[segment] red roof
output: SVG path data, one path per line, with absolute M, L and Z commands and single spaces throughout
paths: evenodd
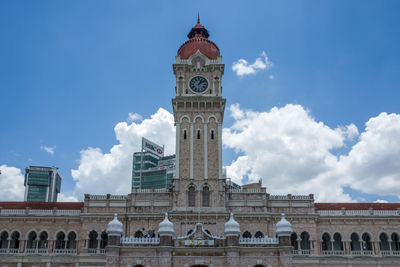
M 84 203 L 82 202 L 24 202 L 20 201 L 22 202 L 0 202 L 0 206 L 4 209 L 24 209 L 28 207 L 32 209 L 52 209 L 56 208 L 62 210 L 77 210 L 81 209 L 84 205 Z
M 204 55 L 210 59 L 215 60 L 220 54 L 219 49 L 216 44 L 209 40 L 208 41 L 209 34 L 203 25 L 200 24 L 199 17 L 198 19 L 198 23 L 193 27 L 188 35 L 189 40 L 182 44 L 177 53 L 182 59 L 187 59 L 198 51 L 198 50 Z
M 367 210 L 371 208 L 375 210 L 395 210 L 400 209 L 400 203 L 315 203 L 315 208 L 318 210 L 340 210 L 343 208 L 347 210 Z

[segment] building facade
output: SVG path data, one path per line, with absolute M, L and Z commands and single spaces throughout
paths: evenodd
M 188 34 L 189 39 L 179 49 L 173 69 L 176 79 L 176 95 L 172 102 L 176 128 L 176 147 L 175 170 L 170 188 L 133 188 L 129 195 L 85 195 L 84 202 L 73 203 L 57 202 L 53 203 L 35 202 L 0 202 L 0 266 L 28 267 L 73 266 L 108 266 L 145 267 L 158 266 L 207 267 L 226 266 L 232 267 L 311 266 L 400 266 L 400 203 L 316 203 L 312 195 L 272 195 L 259 183 L 239 187 L 228 180 L 222 167 L 222 137 L 221 133 L 226 100 L 222 96 L 221 80 L 225 70 L 219 48 L 208 39 L 210 33 L 198 22 Z
M 25 178 L 24 182 L 25 190 L 24 201 L 38 201 L 53 202 L 57 201 L 57 197 L 60 192 L 61 186 L 61 182 L 62 178 L 59 173 L 58 168 L 52 167 L 48 167 L 30 166 L 25 169 Z

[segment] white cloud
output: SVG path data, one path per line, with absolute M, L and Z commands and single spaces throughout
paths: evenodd
M 275 76 L 271 74 L 269 75 L 269 79 L 271 79 L 271 80 L 275 79 Z
M 78 200 L 75 196 L 71 195 L 66 195 L 63 193 L 59 193 L 58 196 L 57 201 L 60 202 L 77 202 Z
M 374 203 L 390 203 L 386 200 L 376 199 L 378 200 L 374 201 Z
M 140 151 L 141 138 L 145 137 L 159 144 L 165 144 L 166 154 L 172 154 L 175 150 L 175 131 L 173 115 L 164 109 L 160 108 L 150 119 L 145 119 L 139 123 L 132 122 L 131 125 L 125 122 L 121 122 L 116 125 L 114 129 L 118 143 L 111 148 L 109 152 L 103 153 L 100 148 L 94 148 L 90 147 L 80 152 L 79 168 L 72 170 L 72 177 L 76 182 L 74 194 L 82 199 L 84 193 L 99 194 L 111 193 L 112 194 L 128 194 L 131 190 L 132 168 L 132 158 L 133 152 Z
M 128 117 L 128 121 L 137 121 L 142 119 L 142 116 L 140 114 L 136 113 L 129 112 Z
M 41 149 L 47 152 L 52 155 L 54 155 L 55 151 L 54 151 L 56 147 L 55 144 L 53 147 L 41 146 L 40 145 L 40 149 Z
M 260 54 L 259 58 L 258 56 L 254 62 L 254 63 L 250 64 L 247 60 L 243 59 L 239 59 L 238 61 L 234 62 L 232 66 L 232 70 L 240 77 L 242 77 L 246 75 L 254 74 L 259 71 L 262 70 L 267 70 L 273 67 L 273 63 L 268 59 L 267 55 L 264 51 Z M 270 79 L 274 79 L 271 76 L 270 74 L 270 78 Z
M 0 168 L 1 173 L 0 176 L 0 201 L 22 201 L 24 197 L 24 176 L 19 168 L 7 166 L 8 165 L 1 165 Z
M 231 148 L 241 155 L 227 167 L 228 175 L 236 182 L 240 182 L 245 174 L 250 181 L 257 181 L 261 176 L 264 185 L 268 187 L 268 191 L 273 194 L 285 194 L 289 193 L 300 194 L 314 193 L 318 201 L 355 201 L 352 197 L 344 192 L 343 187 L 348 186 L 363 193 L 400 196 L 400 166 L 399 162 L 400 152 L 400 115 L 383 113 L 367 122 L 365 131 L 359 136 L 357 127 L 353 124 L 333 129 L 314 119 L 309 112 L 299 105 L 287 105 L 281 108 L 273 108 L 267 112 L 256 112 L 241 109 L 238 105 L 232 105 L 229 112 L 235 121 L 231 127 L 224 129 L 223 140 L 225 146 Z M 345 140 L 353 140 L 358 137 L 358 141 L 351 149 L 348 155 L 337 157 L 331 153 L 331 149 L 345 147 Z

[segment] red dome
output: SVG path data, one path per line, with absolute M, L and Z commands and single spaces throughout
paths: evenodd
M 182 44 L 178 51 L 178 55 L 183 59 L 187 59 L 194 54 L 199 50 L 204 55 L 213 60 L 220 56 L 220 51 L 216 44 L 209 40 L 208 41 L 209 34 L 207 30 L 201 25 L 199 19 L 198 22 L 191 30 L 188 35 L 189 40 Z

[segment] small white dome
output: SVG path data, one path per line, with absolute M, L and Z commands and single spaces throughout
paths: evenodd
M 224 230 L 225 236 L 240 236 L 240 224 L 236 221 L 235 220 L 233 216 L 233 213 L 230 214 L 230 218 L 225 224 L 225 232 Z
M 282 217 L 280 221 L 276 224 L 276 233 L 278 237 L 283 236 L 290 236 L 293 231 L 292 228 L 291 223 L 285 219 L 285 215 L 286 214 L 282 213 Z
M 173 236 L 175 232 L 174 231 L 174 226 L 172 222 L 168 220 L 168 213 L 165 213 L 165 217 L 163 221 L 159 224 L 159 228 L 158 233 L 160 236 Z
M 122 235 L 123 233 L 123 225 L 118 219 L 118 215 L 116 214 L 114 214 L 114 219 L 108 223 L 108 224 L 106 232 L 110 235 Z

